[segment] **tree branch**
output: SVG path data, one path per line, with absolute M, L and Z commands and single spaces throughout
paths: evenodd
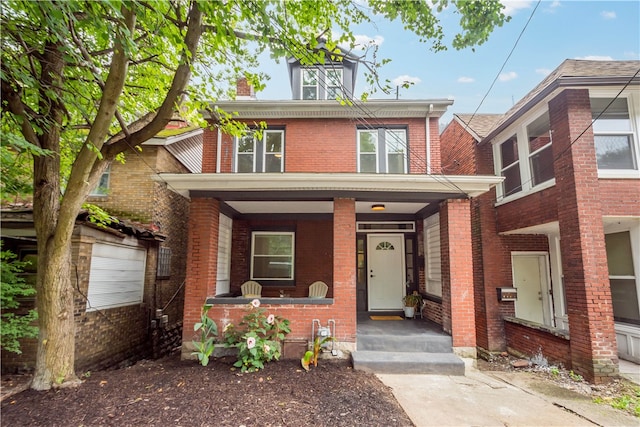
M 4 79 L 1 80 L 1 88 L 2 106 L 3 110 L 7 110 L 20 119 L 21 132 L 28 142 L 41 148 L 40 142 L 33 128 L 29 119 L 34 115 L 33 112 L 29 113 L 27 108 L 21 99 L 21 94 L 22 90 L 17 90 Z

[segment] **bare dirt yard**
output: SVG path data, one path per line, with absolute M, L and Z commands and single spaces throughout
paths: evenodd
M 123 369 L 87 373 L 81 386 L 77 388 L 39 392 L 28 390 L 6 397 L 1 404 L 2 425 L 13 426 L 260 426 L 409 426 L 413 425 L 388 388 L 372 374 L 353 370 L 348 360 L 320 360 L 319 366 L 307 372 L 301 369 L 299 361 L 287 360 L 269 363 L 261 372 L 242 374 L 232 366 L 234 360 L 224 358 L 211 361 L 206 368 L 194 362 L 181 361 L 177 355 L 154 361 L 145 360 Z M 10 381 L 8 376 L 3 382 Z

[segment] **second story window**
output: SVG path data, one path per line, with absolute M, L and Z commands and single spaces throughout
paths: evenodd
M 407 173 L 407 146 L 406 129 L 382 129 L 367 129 L 358 130 L 358 172 L 365 173 Z
M 284 172 L 284 130 L 265 130 L 261 132 L 253 132 L 236 139 L 236 148 L 235 171 L 240 173 L 265 172 Z
M 550 124 L 548 112 L 545 113 L 529 124 L 526 128 L 528 142 L 529 160 L 529 164 L 531 173 L 532 187 L 554 178 L 553 154 L 552 152 L 550 132 Z
M 318 69 L 309 68 L 307 69 L 302 69 L 302 100 L 315 100 L 319 99 L 318 94 L 319 85 L 318 74 Z
M 342 88 L 343 76 L 343 69 L 328 69 L 326 72 L 326 90 L 327 96 L 325 97 L 329 100 L 334 100 L 342 97 L 343 92 Z
M 592 118 L 596 119 L 593 124 L 594 139 L 598 169 L 603 170 L 638 170 L 637 155 L 634 149 L 634 136 L 626 98 L 591 98 Z
M 518 149 L 517 137 L 514 135 L 506 141 L 501 144 L 499 149 L 501 164 L 501 175 L 506 178 L 502 184 L 503 188 L 503 195 L 506 197 L 522 190 Z

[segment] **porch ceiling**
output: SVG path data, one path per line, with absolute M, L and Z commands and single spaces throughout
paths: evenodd
M 371 204 L 381 203 L 385 205 L 384 213 L 401 214 L 415 214 L 430 204 L 444 200 L 479 196 L 503 180 L 499 176 L 453 176 L 431 175 L 380 174 L 324 173 L 279 173 L 245 174 L 229 173 L 213 174 L 161 174 L 155 179 L 167 182 L 169 188 L 185 196 L 212 197 L 221 200 L 240 213 L 333 213 L 333 198 L 355 198 L 357 213 L 371 212 Z

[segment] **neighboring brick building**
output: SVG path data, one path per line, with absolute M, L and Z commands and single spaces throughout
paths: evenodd
M 477 175 L 491 173 L 506 178 L 501 185 L 471 201 L 476 332 L 478 348 L 490 352 L 509 350 L 529 356 L 540 355 L 555 363 L 562 363 L 592 381 L 601 382 L 617 373 L 618 356 L 640 363 L 640 151 L 639 147 L 640 117 L 640 61 L 591 61 L 567 60 L 504 115 L 456 115 L 441 136 L 444 173 Z M 517 301 L 499 301 L 497 295 L 500 288 L 517 288 Z
M 429 294 L 430 302 L 443 308 L 424 312 L 452 335 L 457 352 L 475 354 L 475 329 L 473 313 L 471 247 L 469 197 L 476 197 L 501 181 L 495 176 L 441 176 L 438 119 L 453 101 L 441 99 L 421 100 L 372 100 L 343 105 L 335 98 L 351 98 L 355 82 L 357 64 L 348 60 L 308 68 L 293 60 L 288 63 L 293 99 L 284 101 L 258 101 L 245 81 L 239 81 L 236 101 L 215 102 L 215 107 L 231 113 L 248 127 L 243 135 L 236 138 L 224 132 L 216 112 L 208 117 L 215 130 L 205 130 L 203 141 L 202 174 L 160 174 L 173 189 L 190 198 L 189 248 L 184 317 L 183 358 L 191 357 L 194 325 L 206 300 L 214 305 L 208 312 L 221 328 L 230 321 L 238 322 L 248 299 L 238 299 L 243 281 L 256 280 L 262 285 L 262 306 L 291 320 L 291 339 L 310 339 L 313 319 L 325 325 L 335 322 L 336 345 L 345 352 L 355 349 L 357 311 L 402 311 L 402 296 L 416 289 Z M 309 285 L 318 279 L 330 286 L 326 298 L 308 299 Z M 446 265 L 438 256 L 425 256 L 425 247 L 448 254 Z
M 144 148 L 126 153 L 126 164 L 114 162 L 103 176 L 100 184 L 87 201 L 98 205 L 122 221 L 103 230 L 87 222 L 83 214 L 79 217 L 72 240 L 73 281 L 77 287 L 75 308 L 76 330 L 76 368 L 78 372 L 112 366 L 142 357 L 159 356 L 181 344 L 189 205 L 188 200 L 168 189 L 166 183 L 153 177 L 158 172 L 187 173 L 201 171 L 202 130 L 178 124 L 172 125 L 144 144 Z M 10 249 L 23 258 L 35 259 L 36 247 L 31 212 L 3 211 L 2 224 L 3 249 Z M 30 370 L 35 364 L 36 340 L 25 340 L 22 346 L 23 355 L 2 352 L 2 372 Z M 26 274 L 35 275 L 35 267 Z

